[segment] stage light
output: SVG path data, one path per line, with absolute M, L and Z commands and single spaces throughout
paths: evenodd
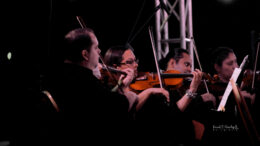
M 9 52 L 7 54 L 7 59 L 10 60 L 12 59 L 12 54 L 13 53 Z
M 226 4 L 226 5 L 234 3 L 236 0 L 218 0 L 216 1 L 223 3 L 221 4 Z

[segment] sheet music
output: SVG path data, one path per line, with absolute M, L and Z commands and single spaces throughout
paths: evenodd
M 227 101 L 228 97 L 230 94 L 232 90 L 232 86 L 230 80 L 229 82 L 222 98 L 218 108 L 217 111 L 223 111 Z M 231 80 L 232 78 L 234 82 L 236 82 L 239 75 L 241 71 L 241 68 L 235 68 L 235 69 L 231 77 Z
M 222 97 L 221 101 L 218 107 L 217 111 L 223 111 L 225 110 L 225 106 L 228 98 L 231 92 L 232 88 L 231 82 L 229 80 L 229 82 L 223 96 Z M 241 63 L 239 68 L 235 68 L 231 77 L 230 80 L 233 79 L 233 80 L 236 84 L 237 79 L 245 65 L 248 60 L 248 55 L 246 55 L 243 60 L 242 63 Z

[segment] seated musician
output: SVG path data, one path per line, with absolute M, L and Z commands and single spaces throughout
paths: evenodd
M 233 50 L 231 48 L 225 47 L 219 47 L 212 51 L 211 66 L 214 67 L 215 72 L 218 78 L 218 83 L 228 84 L 229 81 L 233 73 L 234 69 L 239 67 L 237 63 L 237 59 L 235 54 Z M 246 99 L 250 100 L 251 104 L 253 104 L 255 100 L 255 94 L 252 94 L 242 89 L 241 93 L 243 97 L 248 98 Z M 222 96 L 218 96 L 218 100 L 220 100 Z
M 53 74 L 49 77 L 50 81 L 46 88 L 53 97 L 56 102 L 59 109 L 55 120 L 48 121 L 46 118 L 42 119 L 40 127 L 39 141 L 34 145 L 56 145 L 54 146 L 68 145 L 125 145 L 133 143 L 132 132 L 133 131 L 131 114 L 129 116 L 129 102 L 123 91 L 120 95 L 116 92 L 112 92 L 108 89 L 97 79 L 95 75 L 100 56 L 99 44 L 94 31 L 88 28 L 79 28 L 71 31 L 66 34 L 64 47 L 65 57 L 64 62 L 62 66 L 57 66 L 58 74 Z M 123 80 L 123 84 L 129 84 L 128 82 L 132 80 L 133 74 L 126 71 L 127 75 Z
M 228 98 L 223 112 L 212 112 L 208 119 L 211 126 L 211 131 L 208 131 L 207 138 L 207 142 L 210 145 L 217 145 L 225 143 L 236 145 L 250 145 L 250 141 L 240 116 L 238 106 L 235 100 L 234 94 L 231 93 Z M 216 79 L 217 79 L 210 89 L 216 98 L 217 105 L 219 105 L 232 75 L 235 69 L 239 67 L 237 61 L 236 55 L 232 49 L 228 47 L 217 47 L 211 51 L 210 57 L 211 65 L 214 71 Z M 255 94 L 251 94 L 245 90 L 240 92 L 243 97 L 248 101 L 247 104 L 250 107 L 254 102 L 255 98 Z M 232 127 L 232 129 L 229 128 Z
M 191 69 L 192 61 L 191 59 L 188 51 L 184 49 L 180 48 L 175 48 L 169 52 L 166 57 L 160 60 L 160 66 L 162 70 L 166 71 L 170 71 L 172 70 L 177 71 L 182 74 L 189 74 L 191 73 Z M 216 105 L 214 96 L 211 95 L 213 94 L 207 93 L 201 95 L 203 101 L 206 102 L 211 102 L 214 107 Z M 190 83 L 190 79 L 191 78 L 187 77 L 183 79 L 183 84 L 182 88 L 179 89 L 180 92 L 186 92 L 186 89 L 191 86 L 193 85 L 191 84 Z M 206 92 L 206 91 L 204 87 L 204 92 Z M 186 94 L 184 93 L 179 93 L 182 94 Z M 201 84 L 201 85 L 205 86 L 202 84 Z M 184 89 L 184 91 L 181 90 Z
M 106 53 L 104 59 L 106 65 L 110 66 L 123 71 L 123 70 L 130 69 L 130 71 L 133 71 L 134 75 L 134 77 L 137 77 L 138 72 L 137 71 L 138 65 L 138 61 L 135 56 L 131 47 L 117 46 L 115 47 L 111 47 Z M 143 91 L 137 95 L 130 87 L 130 84 L 128 84 L 128 85 L 124 87 L 124 90 L 132 92 L 134 97 L 134 95 L 136 95 L 138 99 L 138 103 L 136 107 L 136 110 L 139 110 L 148 98 L 153 94 L 160 94 L 164 95 L 166 99 L 165 100 L 169 101 L 169 95 L 168 91 L 162 88 L 149 88 Z
M 138 107 L 137 117 L 137 121 L 141 123 L 143 122 L 142 126 L 138 129 L 146 129 L 139 132 L 142 133 L 145 131 L 144 135 L 148 135 L 153 136 L 149 138 L 150 144 L 159 142 L 157 144 L 166 145 L 171 143 L 178 144 L 183 144 L 192 143 L 193 135 L 190 135 L 190 130 L 192 129 L 189 122 L 187 126 L 184 120 L 185 116 L 181 112 L 185 111 L 192 99 L 191 95 L 186 94 L 181 97 L 179 101 L 173 102 L 170 101 L 170 106 L 166 106 L 162 101 L 160 95 L 153 93 L 161 93 L 157 91 L 165 90 L 166 89 L 154 88 L 149 88 L 137 94 L 139 100 L 147 100 L 142 106 Z M 110 47 L 107 51 L 104 58 L 106 64 L 120 70 L 130 68 L 134 70 L 136 77 L 138 73 L 137 69 L 138 65 L 138 62 L 135 56 L 133 48 L 129 45 L 127 46 L 118 46 Z M 202 74 L 198 69 L 193 73 L 194 77 L 191 84 L 189 89 L 190 93 L 195 93 L 201 80 Z M 129 85 L 128 90 L 132 90 Z M 171 134 L 166 134 L 168 130 Z M 174 98 L 173 96 L 169 98 Z
M 205 124 L 207 119 L 207 112 L 211 109 L 216 107 L 216 103 L 215 98 L 211 93 L 206 93 L 207 90 L 201 79 L 201 83 L 198 90 L 193 91 L 194 95 L 193 99 L 185 112 L 190 119 L 193 123 L 195 130 L 196 139 L 197 139 L 200 143 L 202 138 L 204 130 L 203 130 L 199 128 L 198 129 L 195 127 L 201 127 L 205 128 L 200 124 Z M 188 51 L 184 49 L 180 48 L 173 48 L 173 49 L 169 51 L 165 58 L 160 59 L 160 68 L 166 72 L 169 71 L 178 71 L 178 73 L 183 74 L 189 74 L 191 73 L 191 69 L 192 61 Z M 190 77 L 185 77 L 183 80 L 182 85 L 178 88 L 173 90 L 169 89 L 170 90 L 170 94 L 179 94 L 179 98 L 187 92 L 187 89 L 192 87 L 192 85 L 190 81 Z M 178 98 L 172 100 L 176 100 L 175 101 L 179 100 Z M 195 71 L 199 71 L 197 68 Z

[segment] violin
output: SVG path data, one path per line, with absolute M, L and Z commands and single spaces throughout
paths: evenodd
M 213 76 L 212 82 L 211 80 L 210 84 L 208 84 L 208 86 L 210 93 L 212 93 L 214 95 L 218 96 L 222 96 L 225 90 L 226 90 L 227 84 L 228 83 L 225 83 L 221 82 L 219 76 L 215 74 Z M 202 89 L 199 85 L 198 90 L 198 92 L 204 93 L 205 92 L 200 89 Z
M 175 70 L 168 70 L 170 71 L 166 71 L 163 73 L 161 75 L 163 79 L 164 85 L 165 87 L 171 90 L 177 89 L 181 87 L 185 78 L 193 77 L 193 74 L 186 73 L 182 74 L 179 71 Z M 130 87 L 133 91 L 140 92 L 146 89 L 155 87 L 159 87 L 159 79 L 157 74 L 156 73 L 152 73 L 146 72 L 140 77 L 136 78 L 136 79 L 131 85 L 130 83 Z M 214 83 L 216 79 L 212 78 L 209 74 L 203 73 L 203 78 L 206 79 L 212 83 Z
M 101 74 L 101 78 L 100 79 L 103 84 L 109 86 L 107 87 L 112 88 L 118 84 L 118 79 L 121 74 L 126 75 L 127 75 L 127 73 L 123 71 L 117 69 L 109 66 L 101 66 L 99 69 Z
M 252 89 L 253 91 L 255 83 L 259 82 L 260 80 L 260 71 L 256 71 L 255 74 L 252 70 L 248 69 L 244 71 L 243 78 L 242 77 L 241 87 L 239 88 L 244 89 Z

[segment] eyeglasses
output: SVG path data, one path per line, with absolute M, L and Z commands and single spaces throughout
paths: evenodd
M 139 63 L 139 59 L 134 59 L 136 60 L 130 59 L 124 62 L 125 63 L 121 63 L 119 64 L 126 65 L 133 65 L 134 61 L 137 65 Z
M 187 62 L 184 63 L 185 67 L 191 67 L 191 63 Z

